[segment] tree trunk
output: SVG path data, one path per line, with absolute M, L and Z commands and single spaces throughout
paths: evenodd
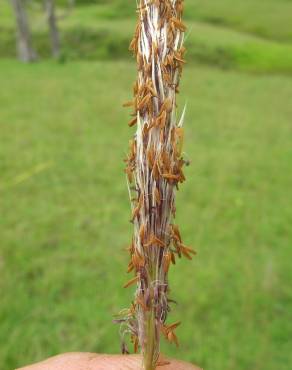
M 15 15 L 17 28 L 17 48 L 19 59 L 24 62 L 30 62 L 34 61 L 37 57 L 35 52 L 32 46 L 31 36 L 27 16 L 25 8 L 24 0 L 11 0 L 11 1 Z
M 68 4 L 70 9 L 72 9 L 75 5 L 75 0 L 68 0 Z
M 60 40 L 59 33 L 57 25 L 57 19 L 55 13 L 55 7 L 54 0 L 44 0 L 46 12 L 47 14 L 47 19 L 49 28 L 51 43 L 51 45 L 53 57 L 58 58 L 60 54 Z

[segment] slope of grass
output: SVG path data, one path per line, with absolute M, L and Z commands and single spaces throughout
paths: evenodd
M 222 0 L 218 1 L 210 0 L 189 0 L 185 2 L 185 17 L 191 21 L 197 20 L 222 25 L 226 25 L 239 31 L 251 33 L 265 38 L 292 43 L 292 31 L 291 27 L 292 19 L 292 2 L 288 0 Z M 114 0 L 100 1 L 86 1 L 80 0 L 75 3 L 82 8 L 84 4 L 87 6 L 91 4 L 98 9 L 99 17 L 113 19 L 119 18 L 132 17 L 134 12 L 135 1 Z
M 227 68 L 258 72 L 287 73 L 292 73 L 292 45 L 264 39 L 235 31 L 222 25 L 220 21 L 216 24 L 188 21 L 190 32 L 187 42 L 189 56 L 188 59 L 189 63 L 196 62 Z M 134 19 L 110 19 L 109 13 L 115 10 L 119 3 L 105 4 L 77 7 L 71 14 L 60 22 L 63 55 L 62 60 L 83 59 L 89 60 L 119 58 L 129 58 L 128 45 L 132 37 L 134 26 Z M 41 58 L 50 58 L 50 47 L 46 23 L 39 6 L 34 5 L 31 10 L 31 23 L 33 27 L 34 41 L 35 46 Z M 12 16 L 7 4 L 2 5 L 3 11 L 0 15 L 1 28 L 0 39 L 0 57 L 15 57 L 15 34 Z M 198 10 L 196 18 L 200 19 L 199 4 L 193 6 Z M 234 11 L 239 7 L 230 7 Z M 61 15 L 65 10 L 60 10 Z M 235 14 L 233 19 L 237 20 Z
M 238 69 L 257 72 L 288 73 L 292 73 L 292 45 L 287 45 L 281 44 L 271 41 L 264 40 L 257 37 L 244 34 L 229 29 L 202 23 L 194 23 L 190 25 L 190 34 L 186 43 L 188 47 L 188 58 L 190 62 L 195 61 L 221 67 Z
M 218 1 L 210 0 L 191 0 L 186 3 L 186 16 L 190 19 L 204 21 L 215 24 L 228 26 L 239 31 L 253 34 L 258 36 L 283 42 L 292 43 L 292 30 L 290 26 L 292 23 L 292 2 L 285 0 L 263 0 L 259 1 L 251 0 L 222 0 Z
M 120 288 L 128 278 L 124 272 L 128 258 L 123 249 L 130 240 L 131 226 L 128 222 L 130 214 L 122 162 L 132 130 L 127 127 L 128 112 L 121 108 L 122 101 L 128 100 L 134 74 L 134 66 L 123 62 L 91 63 L 79 62 L 62 65 L 47 62 L 26 66 L 10 60 L 1 62 L 0 119 L 1 138 L 0 147 L 0 273 L 0 369 L 7 370 L 60 352 L 77 351 L 119 352 L 118 329 L 111 324 L 112 315 L 129 304 L 133 293 Z M 185 151 L 193 164 L 186 171 L 188 181 L 178 195 L 178 218 L 186 243 L 195 247 L 200 252 L 194 262 L 179 262 L 170 277 L 173 298 L 179 302 L 171 314 L 170 320 L 182 319 L 183 323 L 178 332 L 182 348 L 163 346 L 164 352 L 198 363 L 206 369 L 224 370 L 290 370 L 292 361 L 289 343 L 292 332 L 290 316 L 292 300 L 289 282 L 292 278 L 290 265 L 292 232 L 291 189 L 292 182 L 291 105 L 292 84 L 290 78 L 278 76 L 255 76 L 221 71 L 209 68 L 187 67 L 185 74 L 181 102 L 188 99 L 187 131 Z
M 227 28 L 195 22 L 189 24 L 189 33 L 187 37 L 188 59 L 189 63 L 197 62 L 227 68 L 266 73 L 292 73 L 292 45 L 283 44 L 240 33 Z M 94 18 L 98 9 L 91 7 L 83 7 L 64 20 L 61 25 L 63 60 L 88 60 L 120 58 L 130 59 L 128 48 L 134 28 L 134 20 L 100 20 L 95 22 Z M 41 58 L 50 57 L 50 47 L 45 25 L 36 21 L 34 28 L 34 41 Z M 0 57 L 15 57 L 15 47 L 14 43 L 15 33 L 12 29 L 7 28 L 0 34 L 0 41 L 4 47 L 0 50 Z

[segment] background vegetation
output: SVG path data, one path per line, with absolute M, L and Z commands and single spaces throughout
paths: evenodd
M 0 369 L 7 370 L 62 352 L 75 351 L 119 352 L 118 328 L 111 324 L 112 315 L 129 304 L 133 293 L 120 288 L 127 279 L 125 272 L 127 256 L 124 250 L 131 237 L 130 214 L 122 163 L 132 131 L 127 127 L 128 113 L 120 107 L 131 95 L 131 88 L 135 75 L 135 64 L 126 49 L 134 27 L 134 1 L 80 1 L 71 13 L 59 21 L 63 53 L 58 62 L 51 60 L 46 24 L 38 2 L 30 2 L 29 11 L 35 47 L 40 57 L 39 64 L 24 65 L 16 61 L 14 20 L 8 2 L 0 2 L 0 172 L 0 293 Z M 198 256 L 193 263 L 181 262 L 171 275 L 172 295 L 179 303 L 171 315 L 173 320 L 182 319 L 183 323 L 178 332 L 182 348 L 163 346 L 164 352 L 199 364 L 207 370 L 291 370 L 292 358 L 289 342 L 292 335 L 291 249 L 292 235 L 292 170 L 292 104 L 292 2 L 287 0 L 219 0 L 187 0 L 186 15 L 189 30 L 187 44 L 189 51 L 182 87 L 181 104 L 188 101 L 186 152 L 192 163 L 187 172 L 188 180 L 178 195 L 178 220 L 187 243 L 197 248 Z M 58 14 L 66 12 L 59 1 Z

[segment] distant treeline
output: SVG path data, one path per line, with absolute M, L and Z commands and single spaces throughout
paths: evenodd
M 30 0 L 26 1 L 20 0 L 9 0 L 14 11 L 16 28 L 17 29 L 16 36 L 17 53 L 20 60 L 24 62 L 31 62 L 37 60 L 38 56 L 33 46 L 33 39 L 31 35 L 31 30 L 30 21 L 27 10 L 28 6 L 34 4 L 43 4 L 43 9 L 46 15 L 49 31 L 51 45 L 52 55 L 57 58 L 60 56 L 60 40 L 58 26 L 58 18 L 56 14 L 56 7 L 69 8 L 73 8 L 74 6 L 103 5 L 107 6 L 111 5 L 112 11 L 109 16 L 110 18 L 123 17 L 133 13 L 135 3 L 127 3 L 123 0 L 42 0 L 42 3 L 38 0 Z
M 16 41 L 18 56 L 21 61 L 26 62 L 31 62 L 37 60 L 38 57 L 36 51 L 34 50 L 32 38 L 31 33 L 30 21 L 27 13 L 27 9 L 28 2 L 21 0 L 10 0 L 11 5 L 15 16 L 15 22 L 17 31 L 16 34 Z M 60 54 L 60 40 L 55 9 L 55 0 L 43 0 L 43 9 L 46 15 L 48 25 L 51 44 L 52 54 L 54 57 L 58 58 Z M 69 4 L 73 5 L 75 1 L 68 0 Z

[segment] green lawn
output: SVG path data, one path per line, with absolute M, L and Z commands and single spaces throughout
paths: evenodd
M 6 370 L 64 351 L 119 352 L 118 328 L 111 324 L 112 315 L 130 303 L 132 292 L 120 288 L 127 278 L 125 272 L 127 256 L 123 249 L 130 240 L 131 226 L 128 222 L 130 215 L 122 161 L 132 131 L 127 126 L 127 112 L 121 108 L 122 102 L 128 99 L 135 68 L 133 64 L 124 62 L 79 62 L 62 65 L 49 62 L 26 66 L 10 60 L 1 62 L 0 120 L 1 130 L 0 161 L 0 222 L 1 250 L 0 353 L 1 369 Z M 186 242 L 200 252 L 194 262 L 180 262 L 171 275 L 172 296 L 180 302 L 171 315 L 171 320 L 182 319 L 183 324 L 179 331 L 181 349 L 163 345 L 165 353 L 198 363 L 206 369 L 219 370 L 290 370 L 292 359 L 288 343 L 292 330 L 289 314 L 291 310 L 290 268 L 292 231 L 291 187 L 292 183 L 291 106 L 292 80 L 283 76 L 256 76 L 195 66 L 186 68 L 182 90 L 188 102 L 186 153 L 193 163 L 187 171 L 188 180 L 178 195 L 178 221 L 181 225 Z

